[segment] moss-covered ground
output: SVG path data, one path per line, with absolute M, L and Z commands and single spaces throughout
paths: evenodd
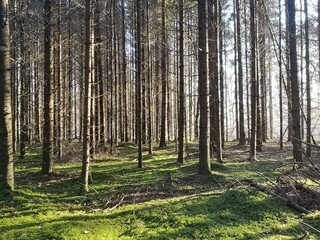
M 212 175 L 206 177 L 197 175 L 198 163 L 195 144 L 190 146 L 190 155 L 183 166 L 176 163 L 175 145 L 173 143 L 164 149 L 155 149 L 152 156 L 144 155 L 143 168 L 137 169 L 136 147 L 130 144 L 125 144 L 118 147 L 115 155 L 111 156 L 98 155 L 92 163 L 90 192 L 82 195 L 80 191 L 81 186 L 80 179 L 81 163 L 77 161 L 61 161 L 55 164 L 55 173 L 51 176 L 40 175 L 41 155 L 37 148 L 31 149 L 25 159 L 16 159 L 16 191 L 10 196 L 0 195 L 0 240 L 21 239 L 31 240 L 42 239 L 90 239 L 94 240 L 103 239 L 320 239 L 320 237 L 313 228 L 320 229 L 320 213 L 305 216 L 300 215 L 272 197 L 241 185 L 240 180 L 250 178 L 263 184 L 268 179 L 273 178 L 277 172 L 276 168 L 285 161 L 289 161 L 290 152 L 277 152 L 277 148 L 271 148 L 259 155 L 259 161 L 252 163 L 247 161 L 248 152 L 246 148 L 228 147 L 224 155 L 224 164 L 212 163 Z

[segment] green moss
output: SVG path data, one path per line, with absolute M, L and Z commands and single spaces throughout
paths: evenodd
M 253 163 L 243 161 L 243 155 L 238 161 L 225 157 L 225 164 L 212 163 L 213 175 L 208 177 L 197 176 L 197 159 L 188 159 L 185 165 L 177 165 L 173 142 L 166 149 L 154 149 L 154 156 L 145 156 L 143 169 L 137 169 L 136 148 L 130 144 L 124 144 L 119 147 L 117 156 L 104 156 L 100 154 L 98 159 L 92 162 L 92 183 L 88 194 L 80 195 L 80 178 L 81 162 L 55 164 L 55 173 L 53 177 L 45 177 L 40 174 L 40 159 L 35 150 L 23 160 L 18 160 L 16 166 L 17 188 L 11 197 L 0 199 L 0 240 L 21 239 L 132 239 L 296 239 L 309 233 L 308 239 L 317 239 L 316 233 L 307 224 L 319 229 L 320 225 L 319 213 L 302 218 L 306 225 L 298 221 L 298 216 L 291 210 L 270 196 L 238 187 L 227 191 L 220 188 L 233 182 L 235 178 L 252 178 L 263 183 L 262 175 L 272 177 L 275 173 L 276 160 L 268 159 Z M 196 144 L 190 143 L 190 149 L 196 151 Z

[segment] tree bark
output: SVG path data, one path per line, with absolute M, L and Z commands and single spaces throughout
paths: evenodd
M 255 74 L 256 68 L 256 45 L 255 38 L 256 40 L 255 23 L 255 0 L 250 0 L 250 35 L 251 57 L 250 62 L 251 60 L 251 70 L 250 68 L 251 74 L 251 124 L 250 153 L 249 160 L 252 161 L 256 161 L 256 144 L 257 112 L 257 85 L 256 72 Z
M 85 11 L 85 68 L 84 91 L 83 125 L 83 142 L 82 155 L 83 153 L 82 160 L 82 171 L 81 175 L 82 179 L 82 189 L 85 193 L 89 191 L 89 186 L 90 164 L 90 124 L 91 102 L 90 98 L 91 88 L 90 78 L 91 76 L 91 0 L 86 0 Z
M 280 150 L 284 149 L 283 148 L 283 95 L 282 78 L 283 74 L 282 73 L 282 32 L 282 27 L 281 8 L 281 0 L 279 0 L 279 93 L 280 119 L 280 141 L 279 139 Z
M 293 154 L 294 160 L 298 162 L 302 162 L 301 142 L 297 140 L 301 140 L 300 117 L 300 97 L 298 77 L 297 60 L 297 55 L 296 32 L 296 26 L 295 17 L 296 13 L 295 4 L 295 0 L 290 0 L 292 1 L 288 1 L 288 15 L 289 39 L 290 61 L 290 69 L 291 95 L 292 107 L 291 111 L 292 117 L 292 125 L 294 136 L 292 141 L 293 145 Z
M 178 127 L 178 146 L 178 159 L 177 161 L 182 164 L 184 163 L 184 129 L 185 123 L 184 125 L 185 119 L 185 106 L 184 85 L 184 28 L 183 24 L 184 12 L 184 0 L 179 0 L 179 106 Z
M 51 174 L 53 171 L 53 159 L 54 155 L 53 152 L 54 144 L 53 140 L 54 136 L 54 91 L 53 84 L 54 86 L 53 63 L 53 59 L 52 26 L 52 0 L 45 0 L 45 20 L 44 24 L 45 28 L 44 37 L 44 113 L 43 136 L 44 134 L 43 143 L 43 151 L 42 174 Z
M 27 123 L 27 117 L 28 111 L 27 98 L 28 94 L 27 87 L 27 74 L 26 70 L 27 58 L 25 41 L 24 36 L 25 35 L 24 30 L 24 24 L 23 17 L 20 17 L 19 22 L 19 35 L 20 57 L 21 60 L 20 65 L 20 131 L 20 151 L 19 158 L 23 159 L 25 157 L 26 151 L 26 146 L 28 138 L 28 137 L 27 130 L 28 132 Z
M 137 95 L 137 114 L 137 120 L 136 118 L 137 123 L 138 153 L 138 168 L 142 168 L 142 136 L 141 115 L 141 65 L 142 61 L 141 48 L 141 0 L 137 0 L 136 2 L 137 20 L 137 36 L 136 34 L 137 40 L 137 47 L 136 51 L 137 57 L 137 63 L 136 61 L 137 73 L 136 77 L 137 87 L 136 93 Z
M 199 127 L 200 129 L 199 134 L 199 175 L 206 175 L 210 174 L 211 167 L 210 164 L 209 138 L 209 130 L 208 107 L 208 84 L 207 61 L 207 0 L 198 0 L 198 16 L 199 32 L 198 39 L 199 43 L 198 58 L 199 59 L 198 66 L 199 82 L 198 86 L 199 94 L 200 122 Z
M 244 125 L 245 127 L 244 114 L 244 107 L 243 86 L 243 76 L 242 55 L 242 47 L 241 26 L 241 16 L 240 5 L 239 0 L 236 0 L 236 12 L 237 28 L 236 26 L 237 32 L 237 37 L 238 63 L 238 73 L 239 93 L 239 140 L 239 144 L 240 146 L 245 145 L 246 141 L 245 136 L 245 130 Z
M 14 190 L 14 179 L 13 156 L 12 128 L 11 94 L 10 57 L 10 43 L 9 22 L 10 22 L 8 18 L 9 14 L 9 6 L 8 0 L 2 0 L 0 3 L 0 69 L 0 140 L 0 190 Z
M 308 5 L 307 0 L 304 0 L 305 16 L 305 35 L 306 47 L 305 51 L 306 55 L 305 54 L 306 72 L 306 83 L 307 103 L 307 117 L 306 121 L 307 129 L 307 140 L 308 146 L 307 144 L 306 156 L 311 157 L 311 129 L 311 89 L 310 68 L 310 57 L 309 50 L 310 52 L 309 41 L 309 24 L 308 9 Z
M 162 15 L 161 19 L 162 23 L 161 28 L 161 70 L 162 90 L 162 95 L 161 116 L 161 120 L 160 141 L 160 147 L 165 147 L 166 145 L 166 122 L 167 94 L 167 74 L 166 51 L 167 47 L 166 40 L 166 27 L 165 6 L 165 0 L 162 0 Z

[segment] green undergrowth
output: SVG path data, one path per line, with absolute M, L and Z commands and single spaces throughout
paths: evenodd
M 316 229 L 320 229 L 320 214 L 316 213 L 308 216 L 301 216 L 272 197 L 237 184 L 243 179 L 254 179 L 262 184 L 276 175 L 280 162 L 274 157 L 261 155 L 258 162 L 250 163 L 246 160 L 246 149 L 228 148 L 225 154 L 224 164 L 212 163 L 212 176 L 197 176 L 197 167 L 196 144 L 189 145 L 192 157 L 188 157 L 184 166 L 176 163 L 175 143 L 171 143 L 168 147 L 161 149 L 155 148 L 152 156 L 144 155 L 143 168 L 137 169 L 136 148 L 133 144 L 120 145 L 113 156 L 98 155 L 92 163 L 91 168 L 92 172 L 91 177 L 90 192 L 84 195 L 80 193 L 81 184 L 80 179 L 81 163 L 77 161 L 62 161 L 55 164 L 55 173 L 51 176 L 44 176 L 39 173 L 41 160 L 40 154 L 35 147 L 24 159 L 16 159 L 16 191 L 10 196 L 0 195 L 0 240 L 21 239 L 149 239 L 319 239 Z

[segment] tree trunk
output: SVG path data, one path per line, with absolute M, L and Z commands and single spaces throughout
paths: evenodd
M 166 122 L 167 94 L 167 75 L 166 50 L 167 46 L 166 41 L 166 27 L 165 6 L 165 0 L 162 0 L 162 13 L 161 40 L 161 70 L 162 90 L 162 97 L 161 116 L 161 120 L 160 141 L 160 147 L 165 147 L 166 145 Z
M 150 29 L 149 24 L 150 18 L 149 9 L 150 5 L 148 1 L 146 1 L 146 7 L 147 11 L 146 15 L 147 29 L 146 28 L 147 34 L 147 83 L 147 90 L 148 110 L 148 153 L 150 157 L 152 154 L 152 105 L 152 62 L 150 46 Z
M 43 142 L 43 151 L 42 174 L 51 174 L 53 171 L 53 153 L 54 143 L 53 141 L 54 135 L 54 87 L 53 60 L 52 25 L 52 0 L 45 0 L 45 20 L 44 24 L 45 28 L 44 43 L 44 116 L 43 133 L 44 137 Z
M 295 17 L 296 13 L 295 4 L 295 0 L 290 0 L 292 1 L 288 1 L 288 11 L 289 17 L 288 15 L 289 27 L 289 39 L 290 61 L 290 71 L 291 87 L 292 107 L 291 111 L 292 115 L 292 124 L 294 136 L 293 141 L 293 156 L 295 161 L 300 162 L 302 161 L 301 142 L 300 143 L 301 138 L 300 119 L 300 101 L 299 84 L 298 80 L 297 57 L 296 34 L 296 26 Z
M 256 40 L 255 23 L 255 0 L 250 0 L 250 32 L 251 38 L 250 36 L 251 54 L 251 70 L 250 68 L 251 74 L 251 125 L 250 152 L 249 161 L 256 161 L 256 144 L 257 112 L 257 85 L 256 72 L 255 74 L 256 68 L 256 45 L 255 38 Z
M 235 74 L 234 81 L 234 85 L 235 89 L 234 92 L 235 104 L 235 114 L 236 134 L 236 138 L 238 141 L 240 137 L 239 128 L 239 105 L 238 78 L 238 64 L 237 66 L 238 53 L 237 34 L 234 34 L 234 76 Z M 233 11 L 234 17 L 233 15 L 234 28 L 234 32 L 237 33 L 237 22 L 236 17 L 237 19 L 236 6 L 236 0 L 234 0 L 233 3 Z
M 266 87 L 266 39 L 265 27 L 266 23 L 266 18 L 263 7 L 263 3 L 260 6 L 260 12 L 259 21 L 260 25 L 259 30 L 260 28 L 259 35 L 259 44 L 260 52 L 259 50 L 260 70 L 260 79 L 261 101 L 261 137 L 260 141 L 262 146 L 262 142 L 266 142 L 267 138 L 267 117 L 266 98 L 267 94 Z
M 9 14 L 9 9 L 8 0 L 2 0 L 0 3 L 0 41 L 1 45 L 0 54 L 0 140 L 0 190 L 14 190 L 14 176 L 13 159 L 13 155 L 12 130 L 12 121 L 11 100 L 11 96 L 10 55 L 10 43 L 9 22 L 10 22 L 8 18 Z
M 90 124 L 91 102 L 90 96 L 91 92 L 91 85 L 90 81 L 91 73 L 91 0 L 86 0 L 85 15 L 85 67 L 84 92 L 83 127 L 83 142 L 82 155 L 83 153 L 82 160 L 82 171 L 81 175 L 82 179 L 82 189 L 85 193 L 89 191 L 89 186 L 90 164 Z
M 292 110 L 292 101 L 291 82 L 291 76 L 290 51 L 289 40 L 290 36 L 289 23 L 289 2 L 292 0 L 285 0 L 286 23 L 286 62 L 287 66 L 286 70 L 287 72 L 287 87 L 286 91 L 287 95 L 287 104 L 288 108 L 287 115 L 288 115 L 287 120 L 288 125 L 287 127 L 288 137 L 287 141 L 290 142 L 292 141 L 292 137 L 293 127 Z
M 238 73 L 239 93 L 239 140 L 239 144 L 240 146 L 245 145 L 246 141 L 245 136 L 245 130 L 244 125 L 245 127 L 244 114 L 244 107 L 243 86 L 243 76 L 242 55 L 242 47 L 241 26 L 241 16 L 240 5 L 239 0 L 236 0 L 236 12 L 237 28 L 236 26 L 237 32 L 237 37 L 238 63 Z
M 207 0 L 198 0 L 198 13 L 199 35 L 199 46 L 198 55 L 199 63 L 198 61 L 199 82 L 198 86 L 199 92 L 200 123 L 199 142 L 199 175 L 206 175 L 210 174 L 211 167 L 210 164 L 209 138 L 209 134 L 208 105 L 208 84 L 207 61 Z
M 25 35 L 24 30 L 24 25 L 23 16 L 19 21 L 19 27 L 20 57 L 21 61 L 20 66 L 20 153 L 19 158 L 24 158 L 26 153 L 26 144 L 28 140 L 28 135 L 27 131 L 28 131 L 27 122 L 28 104 L 27 105 L 28 98 L 27 100 L 28 95 L 27 86 L 27 66 L 26 68 L 27 60 L 27 54 L 25 53 L 26 49 L 25 41 L 24 36 Z
M 282 27 L 281 8 L 281 0 L 279 0 L 279 93 L 280 119 L 280 138 L 279 142 L 280 146 L 280 150 L 284 149 L 283 148 L 283 98 L 282 75 L 283 77 L 282 70 Z
M 269 105 L 268 110 L 269 108 L 270 125 L 269 131 L 270 137 L 270 139 L 273 139 L 273 129 L 274 115 L 273 98 L 273 94 L 272 73 L 272 66 L 271 61 L 269 58 L 268 68 L 268 72 L 269 86 L 268 91 L 269 89 Z
M 141 48 L 141 0 L 137 0 L 136 2 L 137 20 L 137 36 L 136 34 L 137 40 L 137 48 L 136 50 L 137 58 L 136 66 L 137 70 L 136 79 L 137 85 L 136 94 L 137 103 L 136 101 L 137 107 L 137 118 L 136 120 L 137 124 L 138 156 L 138 168 L 142 168 L 142 138 L 141 117 L 141 65 L 142 61 Z
M 127 88 L 127 69 L 126 50 L 126 35 L 125 16 L 125 7 L 124 0 L 122 0 L 122 5 L 121 3 L 122 9 L 121 8 L 122 12 L 122 75 L 123 93 L 124 117 L 123 122 L 124 120 L 124 141 L 127 142 L 128 142 L 129 139 L 128 134 L 128 115 L 127 96 L 128 95 Z
M 309 49 L 310 51 L 309 42 L 309 24 L 308 9 L 308 5 L 307 0 L 304 0 L 305 16 L 305 32 L 306 50 L 305 48 L 306 54 L 305 58 L 306 66 L 306 83 L 307 103 L 307 124 L 306 122 L 307 128 L 307 144 L 308 142 L 306 154 L 309 157 L 311 157 L 311 107 L 311 89 L 310 68 L 310 58 Z
M 178 128 L 178 146 L 178 159 L 177 161 L 182 164 L 184 163 L 184 135 L 185 109 L 184 82 L 184 28 L 183 24 L 184 12 L 183 6 L 184 8 L 184 0 L 179 0 L 179 71 L 179 107 Z
M 62 142 L 63 118 L 63 114 L 62 93 L 62 83 L 63 85 L 62 76 L 62 62 L 61 64 L 62 58 L 62 43 L 61 22 L 61 0 L 57 2 L 59 15 L 57 19 L 58 20 L 57 43 L 57 70 L 56 68 L 57 76 L 56 80 L 57 82 L 57 90 L 56 88 L 57 95 L 56 99 L 57 113 L 57 119 L 56 117 L 57 124 L 56 128 L 57 154 L 57 158 L 60 162 L 63 152 Z
M 224 49 L 223 42 L 223 36 L 224 24 L 222 21 L 222 2 L 223 1 L 219 0 L 219 47 L 220 45 L 219 52 L 219 58 L 220 70 L 219 74 L 220 86 L 220 115 L 221 143 L 221 147 L 224 148 L 225 142 L 225 132 L 224 130 L 225 124 L 224 113 L 225 115 L 224 102 L 225 98 L 224 97 L 224 68 L 223 53 Z

